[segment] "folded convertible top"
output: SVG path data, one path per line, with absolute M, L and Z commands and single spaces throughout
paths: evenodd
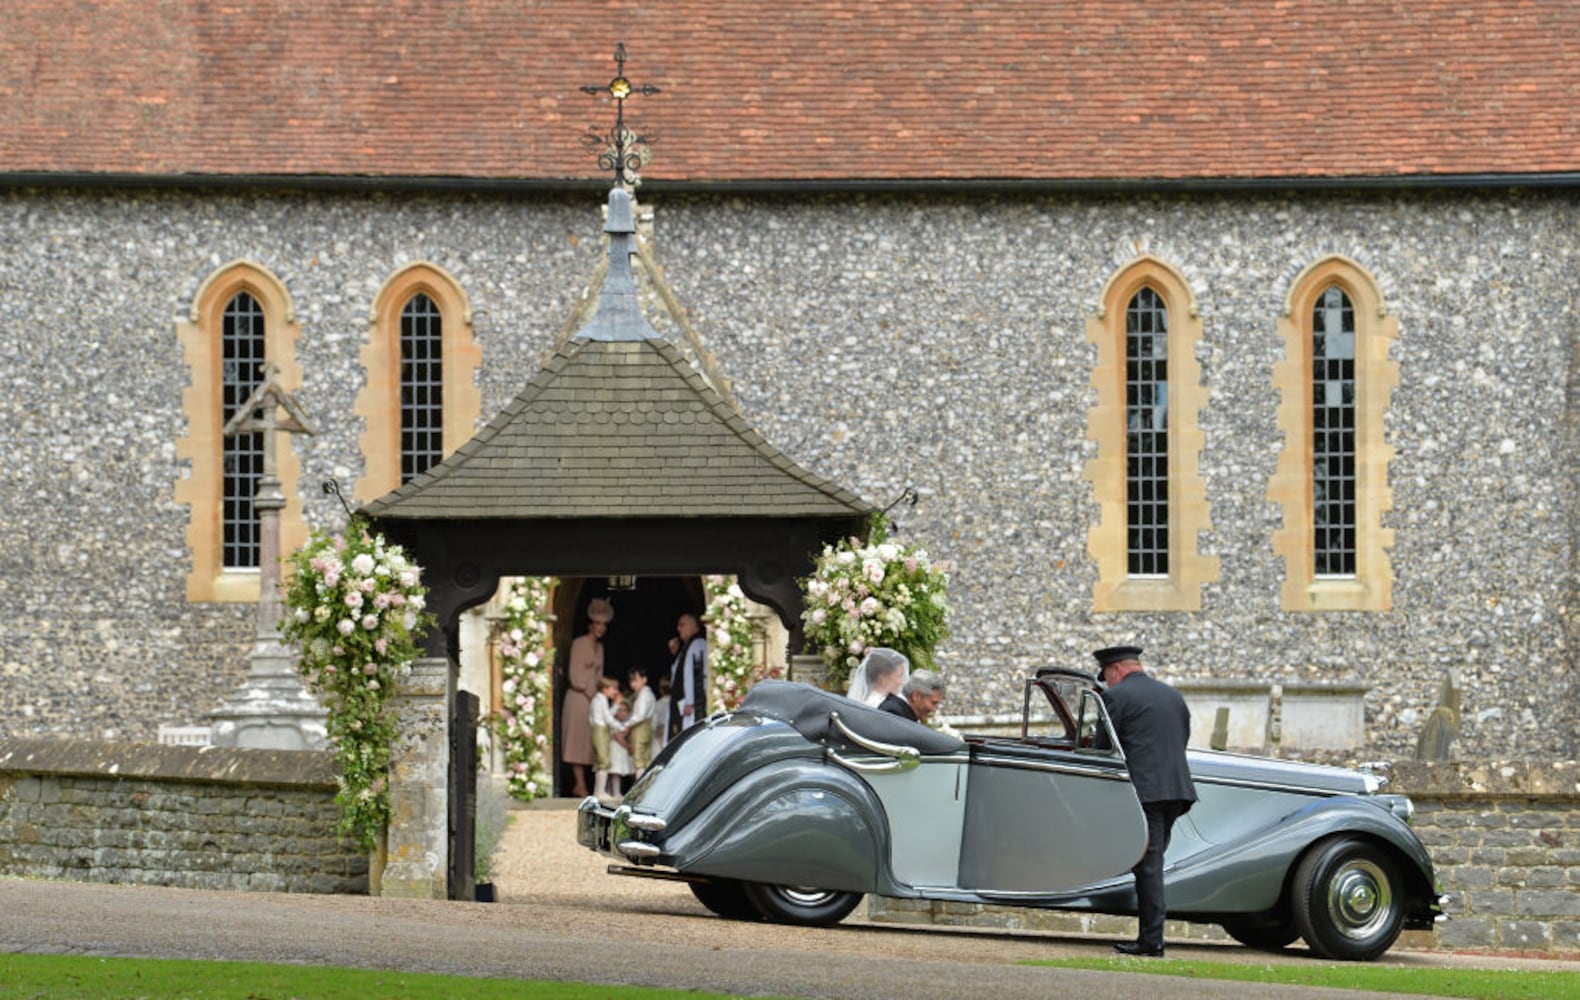
M 811 741 L 831 745 L 849 745 L 849 741 L 828 723 L 830 713 L 837 712 L 842 722 L 853 731 L 870 740 L 913 747 L 925 755 L 942 755 L 964 750 L 966 745 L 962 740 L 921 724 L 803 683 L 767 680 L 754 685 L 739 709 L 786 722 Z

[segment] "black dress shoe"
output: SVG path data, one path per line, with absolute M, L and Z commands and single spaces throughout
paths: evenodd
M 1136 942 L 1122 942 L 1114 945 L 1115 951 L 1121 954 L 1130 956 L 1164 958 L 1164 947 L 1148 948 Z

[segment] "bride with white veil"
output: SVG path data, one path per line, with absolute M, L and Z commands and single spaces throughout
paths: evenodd
M 895 650 L 885 647 L 875 647 L 868 650 L 860 664 L 853 670 L 847 696 L 871 707 L 876 707 L 890 694 L 897 694 L 909 676 L 909 664 L 907 658 Z

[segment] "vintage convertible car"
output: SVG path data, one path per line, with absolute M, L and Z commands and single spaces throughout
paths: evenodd
M 616 807 L 588 798 L 578 807 L 578 838 L 583 845 L 616 859 L 609 872 L 687 881 L 698 900 L 722 917 L 811 925 L 836 924 L 858 904 L 863 894 L 1134 915 L 1137 903 L 1130 869 L 1144 852 L 1145 821 L 1093 677 L 1080 672 L 1048 667 L 1026 681 L 1021 737 L 953 736 L 803 684 L 769 680 L 756 686 L 737 710 L 713 716 L 668 745 Z M 1383 779 L 1360 771 L 1193 749 L 1190 762 L 1201 801 L 1176 825 L 1165 863 L 1169 917 L 1221 924 L 1238 942 L 1275 950 L 1303 937 L 1316 955 L 1334 959 L 1370 960 L 1386 952 L 1404 928 L 1430 928 L 1443 913 L 1429 855 L 1408 824 L 1413 808 L 1404 796 L 1377 794 Z

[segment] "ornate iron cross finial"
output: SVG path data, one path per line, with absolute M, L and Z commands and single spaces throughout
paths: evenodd
M 584 92 L 595 95 L 607 93 L 616 102 L 616 120 L 614 126 L 605 134 L 590 126 L 583 140 L 592 149 L 599 150 L 598 161 L 600 168 L 613 171 L 615 184 L 634 185 L 641 181 L 636 171 L 650 160 L 651 154 L 648 145 L 658 139 L 636 133 L 625 126 L 623 118 L 623 101 L 633 94 L 651 95 L 661 92 L 658 87 L 650 85 L 635 86 L 625 77 L 624 66 L 626 55 L 623 42 L 618 42 L 614 54 L 617 72 L 614 78 L 606 85 L 584 85 L 580 89 Z

